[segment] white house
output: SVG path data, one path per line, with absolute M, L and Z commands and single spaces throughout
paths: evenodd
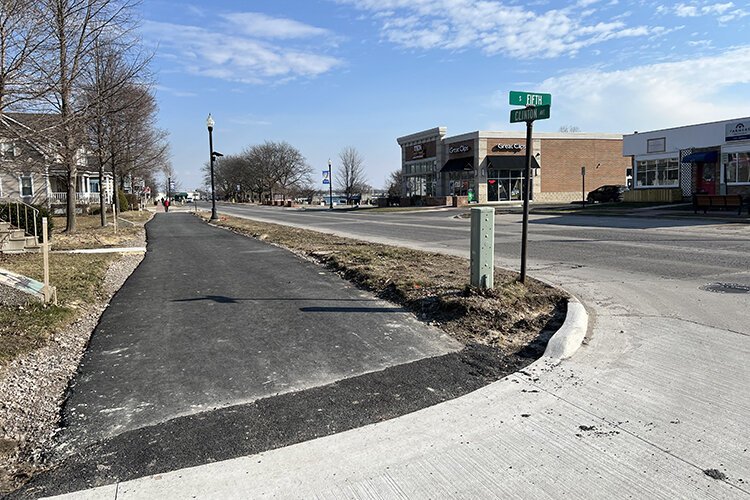
M 50 146 L 54 139 L 43 135 L 43 130 L 50 129 L 55 115 L 20 113 L 1 113 L 0 118 L 0 199 L 21 200 L 26 204 L 43 205 L 58 213 L 64 213 L 67 201 L 67 174 Z M 111 203 L 113 188 L 111 173 L 105 173 L 103 180 L 99 178 L 98 168 L 90 167 L 87 155 L 81 150 L 78 165 L 78 175 L 76 181 L 76 203 L 84 210 L 90 205 L 99 204 L 99 190 L 104 190 L 106 203 Z

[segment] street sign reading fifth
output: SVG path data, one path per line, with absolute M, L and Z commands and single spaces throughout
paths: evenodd
M 510 123 L 525 122 L 550 118 L 550 105 L 544 105 L 540 106 L 511 110 L 510 119 Z
M 519 91 L 510 91 L 509 100 L 509 105 L 524 106 L 547 106 L 551 105 L 551 94 L 541 93 L 535 93 Z

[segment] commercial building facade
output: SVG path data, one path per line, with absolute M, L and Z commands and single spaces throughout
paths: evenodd
M 451 203 L 458 205 L 473 201 L 481 203 L 522 201 L 525 178 L 525 160 L 526 154 L 525 131 L 513 132 L 477 131 L 449 137 L 445 127 L 438 127 L 397 138 L 402 154 L 403 196 L 409 200 L 438 204 Z M 530 180 L 533 200 L 547 202 L 567 202 L 581 199 L 583 192 L 607 184 L 625 184 L 630 161 L 622 156 L 622 136 L 617 134 L 563 133 L 535 133 L 532 142 L 532 174 Z M 581 167 L 586 167 L 585 190 L 582 185 Z
M 735 194 L 750 195 L 750 118 L 734 119 L 625 135 L 623 141 L 623 154 L 631 158 L 634 171 L 634 190 L 676 190 L 684 198 L 696 193 L 707 194 Z

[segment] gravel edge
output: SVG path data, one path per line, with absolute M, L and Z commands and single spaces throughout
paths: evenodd
M 121 254 L 107 269 L 103 283 L 103 299 L 82 309 L 75 321 L 64 329 L 55 333 L 47 345 L 14 360 L 0 370 L 0 492 L 14 489 L 31 477 L 34 472 L 45 466 L 45 458 L 54 443 L 54 439 L 60 428 L 61 412 L 70 380 L 74 377 L 84 352 L 103 312 L 108 306 L 111 299 L 142 261 L 146 254 Z M 143 230 L 138 245 L 145 246 L 145 230 Z

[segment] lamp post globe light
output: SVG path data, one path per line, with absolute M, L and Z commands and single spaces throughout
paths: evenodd
M 214 173 L 214 162 L 216 156 L 223 156 L 219 153 L 216 153 L 213 148 L 212 134 L 215 122 L 210 113 L 209 114 L 206 123 L 208 130 L 209 136 L 210 158 L 211 195 L 212 211 L 210 221 L 214 222 L 218 220 L 218 217 L 216 211 Z
M 329 209 L 333 211 L 332 192 L 332 162 L 330 158 L 328 161 L 328 170 L 329 192 Z

